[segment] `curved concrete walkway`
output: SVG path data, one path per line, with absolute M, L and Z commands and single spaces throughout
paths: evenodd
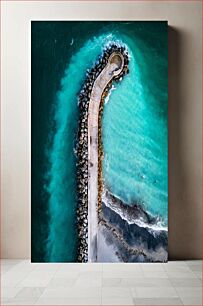
M 98 205 L 98 126 L 99 108 L 102 95 L 104 90 L 110 81 L 116 76 L 120 74 L 124 66 L 124 59 L 122 53 L 112 53 L 109 59 L 107 64 L 95 81 L 92 90 L 90 98 L 88 113 L 88 262 L 97 262 L 97 245 L 98 223 L 98 213 L 97 209 Z

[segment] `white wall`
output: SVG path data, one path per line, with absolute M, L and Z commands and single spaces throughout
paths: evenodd
M 30 65 L 29 61 L 30 47 L 30 20 L 72 20 L 76 19 L 93 20 L 168 20 L 170 26 L 169 31 L 169 254 L 171 258 L 201 258 L 201 136 L 201 2 L 195 1 L 124 1 L 120 2 L 102 1 L 60 1 L 5 1 L 1 3 L 2 9 L 2 129 L 2 182 L 1 231 L 2 258 L 30 258 L 30 90 Z

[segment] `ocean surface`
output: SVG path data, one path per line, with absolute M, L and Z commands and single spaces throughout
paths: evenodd
M 77 96 L 85 79 L 86 69 L 91 68 L 104 47 L 111 42 L 117 42 L 126 45 L 130 56 L 129 68 L 130 72 L 122 81 L 114 86 L 105 104 L 103 118 L 103 135 L 104 153 L 103 170 L 105 188 L 129 206 L 139 205 L 150 215 L 157 219 L 157 226 L 167 230 L 168 206 L 168 164 L 167 159 L 168 149 L 167 110 L 168 106 L 167 85 L 167 24 L 162 22 L 35 22 L 32 25 L 32 261 L 65 262 L 75 261 L 77 250 L 76 209 L 77 205 L 75 156 L 74 151 L 76 138 L 78 114 Z

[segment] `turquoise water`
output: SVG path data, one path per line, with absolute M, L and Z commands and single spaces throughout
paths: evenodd
M 164 224 L 167 225 L 168 207 L 167 152 L 167 87 L 166 83 L 167 77 L 166 73 L 167 59 L 160 57 L 156 50 L 149 49 L 141 42 L 121 36 L 123 41 L 127 44 L 130 54 L 129 75 L 122 80 L 111 93 L 110 98 L 104 109 L 103 124 L 103 139 L 105 156 L 103 166 L 105 183 L 112 193 L 116 195 L 130 205 L 134 203 L 138 203 L 151 214 L 160 217 Z
M 150 213 L 159 217 L 166 226 L 167 220 L 167 179 L 168 175 L 167 170 L 167 24 L 163 22 L 45 22 L 36 22 L 32 32 L 32 153 L 32 257 L 34 261 L 65 262 L 76 260 L 77 244 L 76 209 L 77 205 L 75 156 L 73 151 L 75 144 L 78 120 L 77 96 L 85 78 L 86 69 L 91 68 L 105 45 L 115 40 L 127 45 L 130 55 L 129 74 L 120 83 L 115 85 L 116 89 L 111 92 L 109 101 L 105 104 L 103 119 L 103 138 L 105 158 L 103 163 L 105 184 L 112 192 L 130 205 L 139 203 Z
M 76 169 L 75 165 L 76 161 L 73 150 L 77 126 L 78 109 L 77 104 L 77 95 L 85 78 L 86 70 L 93 65 L 105 45 L 109 42 L 116 39 L 110 34 L 91 39 L 71 58 L 70 63 L 65 71 L 65 75 L 61 81 L 61 89 L 58 93 L 55 108 L 55 114 L 54 119 L 56 126 L 56 131 L 53 139 L 53 143 L 47 154 L 50 164 L 50 170 L 46 175 L 49 179 L 47 190 L 50 195 L 49 204 L 49 213 L 50 217 L 49 226 L 49 232 L 47 246 L 47 261 L 63 261 L 65 256 L 66 260 L 69 261 L 76 256 L 76 246 L 77 242 L 76 221 Z M 64 248 L 66 244 L 69 252 Z

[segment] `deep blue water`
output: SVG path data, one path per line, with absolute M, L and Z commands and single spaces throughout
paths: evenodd
M 63 255 L 63 252 L 67 253 L 63 246 L 66 244 L 70 252 L 66 255 L 69 261 L 75 254 L 77 240 L 76 225 L 76 169 L 75 165 L 76 161 L 75 156 L 73 152 L 78 121 L 78 116 L 77 95 L 80 91 L 81 85 L 85 78 L 86 70 L 93 65 L 105 44 L 108 40 L 104 34 L 102 36 L 88 40 L 84 46 L 72 57 L 70 62 L 61 81 L 61 85 L 62 89 L 58 92 L 54 119 L 56 123 L 56 131 L 53 139 L 53 143 L 48 152 L 48 158 L 50 162 L 48 191 L 50 195 L 49 204 L 49 211 L 50 217 L 48 242 L 47 247 L 47 257 L 49 261 L 60 261 Z

